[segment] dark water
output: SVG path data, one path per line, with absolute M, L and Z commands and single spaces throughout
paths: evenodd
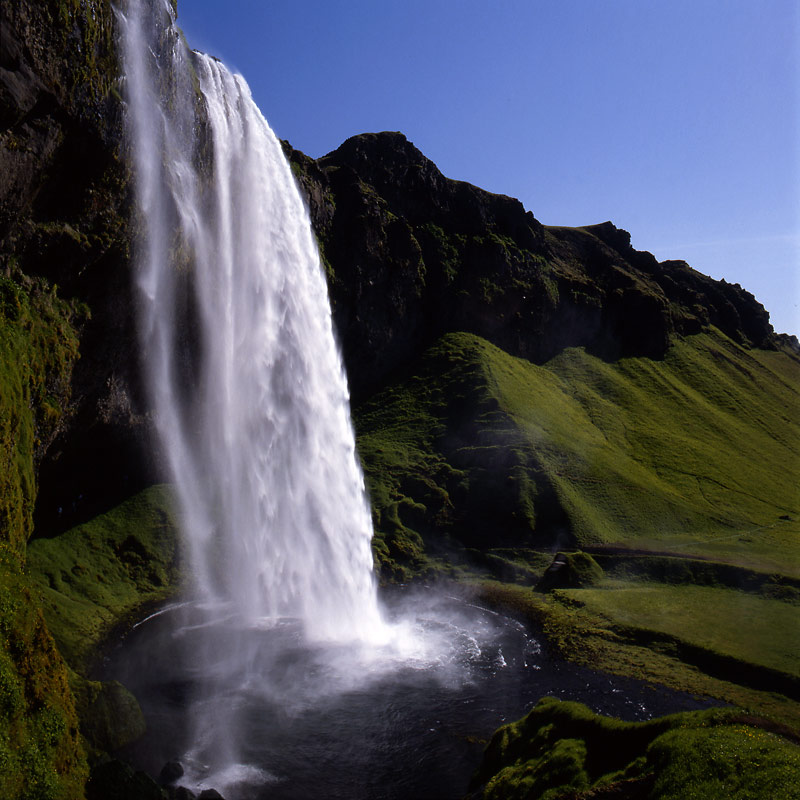
M 188 770 L 178 783 L 194 789 L 214 786 L 229 800 L 302 800 L 312 798 L 388 800 L 462 797 L 487 740 L 496 728 L 525 714 L 544 695 L 581 701 L 596 711 L 634 721 L 705 705 L 694 698 L 581 668 L 551 657 L 536 636 L 512 619 L 475 606 L 462 599 L 430 596 L 395 600 L 391 614 L 406 621 L 406 637 L 417 644 L 362 650 L 354 646 L 307 644 L 297 621 L 281 620 L 246 630 L 234 620 L 188 606 L 168 611 L 137 626 L 110 657 L 101 677 L 118 679 L 138 696 L 148 723 L 148 735 L 120 755 L 155 776 L 169 759 L 178 758 Z

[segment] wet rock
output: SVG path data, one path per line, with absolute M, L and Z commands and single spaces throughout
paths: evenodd
M 168 797 L 172 800 L 196 800 L 196 795 L 191 791 L 185 787 L 181 786 L 176 787 L 168 787 L 167 790 Z
M 130 765 L 115 759 L 111 759 L 94 767 L 86 787 L 86 800 L 108 800 L 112 798 L 116 800 L 167 800 L 168 795 L 157 785 L 155 781 L 143 772 L 134 770 Z
M 198 797 L 198 800 L 226 800 L 214 789 L 207 789 L 202 791 Z
M 183 776 L 185 771 L 182 764 L 177 760 L 171 760 L 164 765 L 159 775 L 159 782 L 163 784 L 169 784 L 173 783 Z
M 145 731 L 145 721 L 140 707 L 135 697 L 118 681 L 100 682 L 89 681 L 75 688 L 75 692 L 81 724 L 81 732 L 95 748 L 112 752 L 138 739 Z

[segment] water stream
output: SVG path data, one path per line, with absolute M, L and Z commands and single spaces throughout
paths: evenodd
M 347 382 L 334 339 L 326 285 L 308 216 L 280 144 L 251 98 L 246 82 L 214 59 L 188 50 L 175 24 L 169 0 L 130 0 L 120 21 L 128 119 L 141 233 L 136 256 L 141 303 L 141 349 L 162 449 L 177 489 L 197 598 L 207 603 L 232 603 L 238 613 L 256 621 L 264 616 L 289 615 L 305 619 L 309 635 L 319 638 L 368 638 L 382 635 L 370 550 L 371 521 L 350 421 Z

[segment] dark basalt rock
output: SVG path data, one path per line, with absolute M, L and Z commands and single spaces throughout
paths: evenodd
M 164 765 L 159 775 L 159 781 L 163 784 L 170 784 L 175 782 L 183 776 L 185 771 L 183 766 L 178 760 L 171 760 Z
M 73 370 L 70 397 L 55 436 L 43 442 L 38 454 L 39 488 L 35 518 L 37 535 L 52 535 L 112 506 L 150 481 L 155 467 L 148 453 L 145 410 L 140 386 L 130 263 L 131 227 L 131 190 L 123 149 L 122 114 L 112 6 L 102 0 L 85 2 L 37 3 L 24 1 L 2 4 L 0 23 L 0 274 L 24 286 L 32 281 L 52 289 L 76 307 L 73 323 L 80 340 L 80 357 Z
M 224 800 L 223 796 L 215 789 L 206 789 L 201 792 L 198 796 L 198 800 Z
M 129 765 L 115 759 L 110 759 L 93 767 L 86 788 L 86 800 L 108 800 L 112 798 L 116 800 L 168 800 L 168 795 L 156 782 L 142 771 L 136 771 Z
M 185 787 L 181 786 L 176 787 L 167 787 L 167 794 L 170 800 L 196 800 L 196 795 L 191 791 Z

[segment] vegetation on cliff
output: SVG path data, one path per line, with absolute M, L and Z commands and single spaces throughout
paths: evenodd
M 78 736 L 78 721 L 68 683 L 68 672 L 45 625 L 39 605 L 25 571 L 26 544 L 33 527 L 33 512 L 36 495 L 36 468 L 57 431 L 70 398 L 70 374 L 79 349 L 73 325 L 74 308 L 62 301 L 44 281 L 27 281 L 25 286 L 7 277 L 0 277 L 0 632 L 0 794 L 5 797 L 49 798 L 78 796 L 86 773 L 85 757 Z
M 800 509 L 794 483 L 800 450 L 800 429 L 793 411 L 800 403 L 800 362 L 788 353 L 744 349 L 714 330 L 676 341 L 662 360 L 634 357 L 607 362 L 580 349 L 568 349 L 542 366 L 514 357 L 472 334 L 448 334 L 424 354 L 411 373 L 356 408 L 356 426 L 373 504 L 377 533 L 376 547 L 390 573 L 408 560 L 420 564 L 426 541 L 429 554 L 519 548 L 544 549 L 609 545 L 732 560 L 765 571 L 792 574 Z

